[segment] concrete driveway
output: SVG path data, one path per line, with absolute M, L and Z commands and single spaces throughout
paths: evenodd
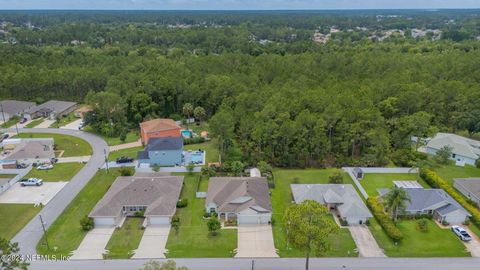
M 357 247 L 359 251 L 360 257 L 387 257 L 380 248 L 377 243 L 367 226 L 363 225 L 352 225 L 347 227 L 348 228 Z
M 46 119 L 38 125 L 33 128 L 49 128 L 52 124 L 56 122 L 56 120 L 52 120 Z
M 469 234 L 472 238 L 473 239 L 469 242 L 463 242 L 467 249 L 471 254 L 472 257 L 480 257 L 480 240 L 477 235 L 470 230 L 467 226 L 462 226 Z
M 55 195 L 63 189 L 68 182 L 45 182 L 40 186 L 29 186 L 23 187 L 17 182 L 4 193 L 0 195 L 0 203 L 21 204 L 41 204 L 46 205 Z
M 240 258 L 244 257 L 253 258 L 258 258 L 263 257 L 268 258 L 279 257 L 276 252 L 274 245 L 272 229 L 271 225 L 257 225 L 238 225 L 238 243 L 237 252 L 235 257 Z
M 74 251 L 70 259 L 74 260 L 97 259 L 103 259 L 103 255 L 106 251 L 105 248 L 109 240 L 115 229 L 113 225 L 112 227 L 97 227 L 89 231 L 81 243 L 77 250 Z
M 137 259 L 150 259 L 165 258 L 166 246 L 170 229 L 170 225 L 160 226 L 161 225 L 153 226 L 150 225 L 146 227 L 142 238 L 138 248 L 132 258 Z
M 83 121 L 83 119 L 78 119 L 64 126 L 60 127 L 62 129 L 79 130 L 80 125 Z

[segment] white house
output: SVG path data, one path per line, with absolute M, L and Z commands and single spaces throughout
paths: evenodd
M 455 161 L 457 165 L 462 166 L 466 164 L 475 166 L 475 162 L 480 156 L 480 141 L 478 141 L 460 136 L 455 134 L 447 133 L 437 133 L 436 136 L 429 140 L 425 148 L 427 153 L 434 155 L 441 149 L 446 146 L 450 146 L 452 149 L 452 155 L 450 159 Z

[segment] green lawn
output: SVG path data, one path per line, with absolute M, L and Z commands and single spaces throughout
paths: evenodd
M 9 179 L 13 178 L 17 175 L 15 174 L 0 174 L 0 178 L 4 178 Z
M 58 128 L 66 125 L 79 119 L 80 118 L 75 117 L 75 114 L 73 113 L 71 113 L 66 116 L 58 120 L 49 127 L 54 128 Z
M 11 119 L 4 123 L 0 125 L 0 128 L 7 128 L 11 127 L 20 121 L 19 120 L 19 119 L 14 117 L 14 118 Z M 2 120 L 3 122 L 3 117 Z
M 137 130 L 133 130 L 128 133 L 124 142 L 121 141 L 119 137 L 111 137 L 100 134 L 96 132 L 89 126 L 88 126 L 83 130 L 85 131 L 93 133 L 101 137 L 106 141 L 109 146 L 119 145 L 121 144 L 134 142 L 138 141 L 140 137 L 139 135 L 139 131 Z
M 107 257 L 110 259 L 127 259 L 134 255 L 132 251 L 138 248 L 140 242 L 144 232 L 142 228 L 143 218 L 129 217 L 125 221 L 122 227 L 115 230 L 110 239 L 106 247 L 109 252 Z
M 234 254 L 233 250 L 237 247 L 237 229 L 227 229 L 221 230 L 217 236 L 210 236 L 207 227 L 206 222 L 203 218 L 205 199 L 196 199 L 195 194 L 198 183 L 198 173 L 191 176 L 185 176 L 184 181 L 184 186 L 182 191 L 181 198 L 187 198 L 189 202 L 188 206 L 177 210 L 177 214 L 180 218 L 181 225 L 177 236 L 174 229 L 171 230 L 166 247 L 168 251 L 167 258 L 196 257 L 232 257 Z
M 207 192 L 208 188 L 208 177 L 202 177 L 202 178 L 199 185 L 198 191 L 201 192 Z
M 456 166 L 452 164 L 450 165 L 444 165 L 436 169 L 434 169 L 437 173 L 440 176 L 451 184 L 453 185 L 453 178 L 457 178 L 480 177 L 480 169 L 470 165 L 465 165 L 464 167 Z
M 116 151 L 113 151 L 109 153 L 108 160 L 113 161 L 114 161 L 118 158 L 124 156 L 131 157 L 135 159 L 137 158 L 137 153 L 140 151 L 144 150 L 144 147 L 142 146 L 138 147 L 136 147 L 124 149 Z
M 291 193 L 290 184 L 296 183 L 301 184 L 325 184 L 329 182 L 329 176 L 333 170 L 325 169 L 309 169 L 301 170 L 275 169 L 274 171 L 276 188 L 271 190 L 272 194 L 273 220 L 273 231 L 275 246 L 278 250 L 281 257 L 301 257 L 305 255 L 302 251 L 292 248 L 286 249 L 286 232 L 283 225 L 283 213 L 290 204 L 293 199 Z M 356 246 L 347 228 L 339 229 L 339 233 L 330 237 L 330 243 L 331 249 L 322 255 L 333 257 L 358 256 L 354 251 Z M 346 174 L 344 174 L 344 184 L 353 184 L 351 178 Z
M 33 177 L 42 179 L 45 181 L 49 182 L 64 181 L 68 181 L 74 176 L 83 168 L 84 164 L 82 163 L 72 162 L 74 163 L 60 163 L 54 164 L 54 168 L 50 170 L 38 170 L 34 167 L 30 172 L 25 178 Z
M 39 254 L 60 255 L 68 256 L 71 252 L 77 248 L 83 239 L 86 233 L 82 230 L 79 222 L 81 218 L 89 214 L 98 201 L 102 198 L 116 178 L 119 174 L 118 169 L 111 169 L 108 175 L 105 170 L 100 170 L 81 191 L 67 207 L 63 212 L 50 227 L 47 232 L 48 240 L 51 247 L 56 247 L 57 251 L 48 250 L 44 244 L 44 240 L 43 237 L 37 245 L 37 251 Z
M 196 150 L 200 149 L 206 151 L 206 161 L 207 163 L 212 162 L 218 162 L 219 160 L 219 153 L 218 146 L 216 142 L 216 140 L 212 140 L 207 142 L 196 144 L 192 144 L 186 145 L 184 146 L 184 150 Z
M 397 226 L 401 231 L 404 237 L 402 241 L 396 245 L 385 233 L 378 223 L 373 218 L 371 221 L 370 229 L 380 247 L 384 250 L 387 256 L 392 257 L 461 257 L 470 256 L 469 252 L 465 251 L 465 247 L 455 234 L 448 229 L 441 229 L 435 222 L 431 221 L 428 222 L 428 232 L 422 232 L 417 229 L 417 224 L 415 220 L 404 220 L 399 222 Z
M 17 137 L 24 138 L 53 138 L 56 146 L 56 150 L 65 150 L 62 157 L 85 156 L 92 154 L 92 150 L 90 146 L 87 142 L 82 139 L 75 137 L 66 135 L 45 133 L 21 133 Z
M 9 240 L 11 239 L 41 210 L 41 207 L 35 207 L 31 204 L 0 204 L 0 238 L 5 238 Z
M 37 119 L 36 119 L 32 121 L 26 125 L 25 124 L 25 128 L 32 128 L 38 125 L 44 121 L 44 119 L 43 118 L 39 118 Z
M 419 182 L 423 186 L 427 188 L 429 187 L 419 176 L 419 175 L 415 173 L 395 174 L 386 173 L 384 174 L 371 173 L 365 174 L 363 179 L 359 181 L 366 191 L 368 195 L 373 196 L 378 196 L 378 192 L 377 189 L 382 188 L 393 188 L 393 181 L 398 180 L 415 180 Z

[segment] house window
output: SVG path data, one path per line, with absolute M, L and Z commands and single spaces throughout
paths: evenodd
M 210 213 L 215 212 L 216 209 L 213 207 L 210 208 Z
M 457 155 L 453 153 L 452 156 L 452 158 L 455 158 L 456 156 Z

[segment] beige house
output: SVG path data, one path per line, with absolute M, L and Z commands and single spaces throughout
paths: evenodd
M 15 161 L 18 163 L 32 164 L 35 163 L 48 163 L 52 161 L 55 157 L 54 148 L 54 142 L 53 138 L 38 138 L 34 139 L 22 139 L 16 144 L 11 144 L 15 147 L 3 158 L 4 162 L 9 161 Z

